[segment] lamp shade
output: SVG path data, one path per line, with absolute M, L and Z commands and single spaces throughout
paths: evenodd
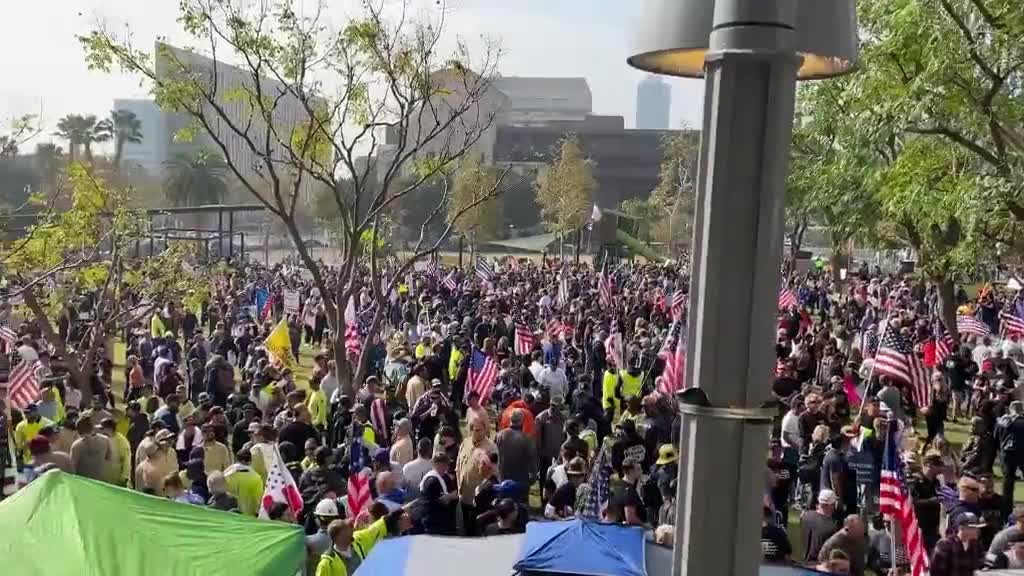
M 845 73 L 853 68 L 858 53 L 855 0 L 646 0 L 646 17 L 638 40 L 636 53 L 626 60 L 631 66 L 646 71 L 673 76 L 704 77 L 704 57 L 709 48 L 712 31 L 735 27 L 777 29 L 791 28 L 796 34 L 795 50 L 804 59 L 797 75 L 799 79 L 827 78 Z

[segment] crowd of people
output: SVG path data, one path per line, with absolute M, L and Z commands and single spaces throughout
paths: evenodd
M 317 289 L 292 266 L 239 265 L 217 281 L 199 308 L 169 301 L 123 334 L 125 358 L 103 352 L 86 389 L 50 367 L 52 350 L 31 320 L 17 326 L 14 362 L 40 363 L 38 400 L 5 411 L 0 451 L 22 486 L 52 468 L 181 502 L 302 525 L 307 535 L 308 569 L 319 576 L 352 574 L 378 539 L 401 533 L 475 536 L 521 533 L 529 520 L 580 518 L 644 527 L 658 544 L 673 545 L 679 444 L 675 392 L 686 386 L 680 340 L 685 331 L 687 278 L 680 266 L 648 264 L 584 265 L 508 260 L 464 270 L 419 266 L 381 300 L 366 276 L 347 307 L 345 337 L 336 339 Z M 1024 510 L 1012 505 L 1015 469 L 1024 468 L 1024 407 L 1015 393 L 1024 352 L 1006 317 L 1024 318 L 1024 301 L 986 287 L 974 301 L 958 293 L 958 317 L 975 320 L 945 331 L 937 290 L 864 268 L 840 284 L 825 272 L 791 277 L 781 295 L 775 376 L 765 374 L 765 395 L 779 410 L 766 456 L 762 550 L 765 562 L 809 565 L 830 574 L 910 574 L 922 554 L 933 576 L 969 574 L 983 567 L 1024 567 Z M 282 501 L 265 504 L 270 459 L 280 459 L 301 494 L 301 506 Z M 922 545 L 895 519 L 885 478 L 895 477 L 911 501 Z M 945 435 L 946 422 L 962 420 L 970 426 L 969 440 L 959 447 Z M 62 337 L 75 337 L 77 311 L 73 302 L 62 314 Z M 337 366 L 334 346 L 344 346 L 347 365 Z M 1003 470 L 1001 491 L 994 490 L 996 464 Z

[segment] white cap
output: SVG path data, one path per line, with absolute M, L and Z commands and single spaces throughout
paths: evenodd
M 829 489 L 823 489 L 819 491 L 817 499 L 818 503 L 824 505 L 833 505 L 837 504 L 838 500 L 837 496 L 835 492 Z
M 329 517 L 339 517 L 338 507 L 336 501 L 332 499 L 322 499 L 316 506 L 314 512 L 314 516 Z

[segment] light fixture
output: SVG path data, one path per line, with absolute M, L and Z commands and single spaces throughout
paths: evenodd
M 645 71 L 674 76 L 704 77 L 705 55 L 713 48 L 711 33 L 728 30 L 749 35 L 764 35 L 774 27 L 793 29 L 796 33 L 795 51 L 804 58 L 797 74 L 798 79 L 815 79 L 832 77 L 852 71 L 858 53 L 856 14 L 854 0 L 760 0 L 747 4 L 752 7 L 749 11 L 732 10 L 732 3 L 712 0 L 645 0 L 644 5 L 647 16 L 637 42 L 637 51 L 626 60 L 631 66 Z M 771 39 L 766 38 L 766 49 L 771 43 Z

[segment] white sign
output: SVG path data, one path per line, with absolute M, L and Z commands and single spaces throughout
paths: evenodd
M 299 314 L 300 310 L 299 297 L 299 292 L 294 290 L 285 290 L 283 293 L 284 314 Z

